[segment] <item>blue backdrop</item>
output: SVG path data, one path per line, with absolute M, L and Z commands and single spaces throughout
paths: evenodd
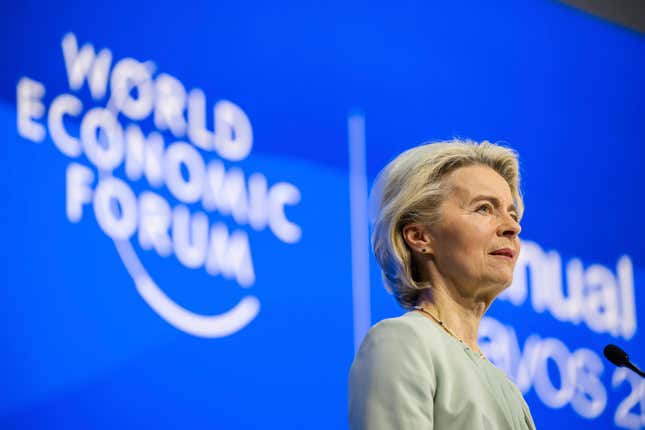
M 612 342 L 626 348 L 635 362 L 645 363 L 642 335 L 645 271 L 642 186 L 645 39 L 638 34 L 553 1 L 487 3 L 407 3 L 197 2 L 181 7 L 174 2 L 23 2 L 3 5 L 0 29 L 4 62 L 0 75 L 0 188 L 2 195 L 1 301 L 0 428 L 347 428 L 347 377 L 356 347 L 369 324 L 403 313 L 382 285 L 367 243 L 366 190 L 380 169 L 399 152 L 424 141 L 462 137 L 500 142 L 519 151 L 526 207 L 522 235 L 523 247 L 513 286 L 492 307 L 482 325 L 481 342 L 489 358 L 509 374 L 525 394 L 539 428 L 645 428 L 645 383 L 602 359 L 602 346 Z

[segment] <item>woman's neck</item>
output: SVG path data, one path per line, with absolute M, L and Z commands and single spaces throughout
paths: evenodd
M 461 297 L 450 290 L 434 284 L 429 290 L 423 290 L 428 293 L 421 296 L 417 304 L 433 314 L 436 317 L 441 320 L 447 329 L 469 346 L 473 351 L 480 352 L 478 345 L 478 331 L 480 322 L 490 303 L 470 298 Z

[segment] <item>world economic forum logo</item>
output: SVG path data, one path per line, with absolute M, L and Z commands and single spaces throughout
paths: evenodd
M 285 206 L 300 203 L 300 190 L 287 181 L 270 184 L 262 173 L 255 172 L 247 176 L 240 166 L 227 167 L 224 162 L 238 163 L 249 156 L 253 143 L 252 126 L 245 112 L 232 101 L 222 100 L 213 105 L 213 131 L 207 128 L 206 95 L 199 89 L 187 90 L 181 81 L 166 73 L 156 74 L 154 63 L 124 57 L 112 66 L 112 53 L 107 48 L 98 52 L 88 43 L 79 48 L 75 35 L 70 33 L 62 39 L 62 51 L 71 93 L 57 95 L 46 108 L 43 101 L 46 90 L 43 83 L 23 76 L 17 84 L 17 129 L 21 136 L 38 144 L 48 136 L 60 152 L 71 159 L 66 171 L 66 213 L 70 222 L 78 223 L 91 206 L 100 229 L 113 240 L 119 255 L 142 297 L 158 314 L 175 327 L 195 336 L 216 337 L 227 336 L 241 329 L 255 318 L 260 308 L 260 300 L 251 294 L 245 295 L 228 311 L 215 315 L 198 314 L 179 305 L 165 293 L 142 264 L 132 242 L 137 239 L 140 248 L 167 257 L 173 254 L 182 265 L 190 269 L 203 269 L 210 275 L 233 280 L 241 287 L 248 288 L 256 282 L 249 237 L 244 229 L 231 230 L 222 222 L 211 223 L 208 214 L 215 213 L 232 218 L 237 225 L 260 231 L 268 228 L 281 242 L 293 244 L 301 240 L 301 228 L 285 216 Z M 73 92 L 79 91 L 86 83 L 95 106 L 87 109 Z M 135 194 L 130 184 L 144 178 L 151 189 Z M 158 192 L 152 191 L 163 187 L 176 202 L 174 206 Z M 140 123 L 151 119 L 155 129 L 146 134 Z M 79 132 L 74 133 L 66 125 L 70 120 L 80 122 Z M 118 167 L 125 172 L 120 178 L 113 174 Z M 201 210 L 191 211 L 187 205 L 201 205 Z M 164 134 L 172 136 L 173 141 L 166 145 Z M 92 167 L 80 163 L 82 154 Z

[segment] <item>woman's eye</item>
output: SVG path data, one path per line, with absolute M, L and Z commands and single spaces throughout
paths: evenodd
M 482 205 L 476 210 L 479 212 L 490 213 L 492 210 L 490 206 L 491 205 Z

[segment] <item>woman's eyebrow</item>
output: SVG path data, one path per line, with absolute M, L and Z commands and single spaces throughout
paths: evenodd
M 471 203 L 481 200 L 488 200 L 492 202 L 494 206 L 499 207 L 501 207 L 501 202 L 497 197 L 488 195 L 478 195 L 471 199 Z M 516 207 L 514 204 L 510 204 L 507 209 L 509 212 L 513 212 L 517 213 L 518 212 Z

